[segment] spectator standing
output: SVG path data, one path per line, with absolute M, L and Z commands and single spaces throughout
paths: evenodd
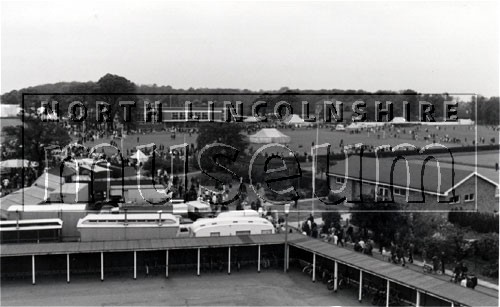
M 441 252 L 440 257 L 441 267 L 441 271 L 444 276 L 445 272 L 445 252 L 443 252 L 445 251 Z

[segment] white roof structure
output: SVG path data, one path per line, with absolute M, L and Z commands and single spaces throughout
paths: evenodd
M 252 143 L 289 143 L 292 139 L 278 130 L 273 128 L 265 128 L 252 135 L 249 136 L 249 141 Z
M 137 150 L 132 156 L 131 154 L 131 158 L 138 160 L 140 162 L 144 162 L 148 161 L 149 157 L 144 154 L 141 150 Z
M 39 164 L 34 162 L 30 162 L 29 160 L 23 159 L 12 159 L 8 160 L 0 161 L 0 167 L 3 168 L 26 168 L 30 166 L 31 163 L 34 167 L 35 166 Z

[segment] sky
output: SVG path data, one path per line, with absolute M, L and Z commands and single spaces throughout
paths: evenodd
M 1 93 L 34 85 L 64 81 L 96 81 L 107 73 L 122 75 L 137 84 L 169 85 L 175 88 L 235 88 L 255 90 L 275 90 L 284 87 L 295 89 L 362 89 L 367 91 L 412 89 L 425 93 L 474 93 L 490 96 L 499 96 L 499 6 L 497 2 L 372 2 L 206 2 L 113 1 L 107 2 L 81 1 L 1 1 Z

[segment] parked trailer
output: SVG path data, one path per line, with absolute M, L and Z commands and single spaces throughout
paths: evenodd
M 212 214 L 212 210 L 210 204 L 199 199 L 198 200 L 186 202 L 187 207 L 188 211 L 188 217 L 194 221 L 200 218 L 210 217 Z
M 8 208 L 8 219 L 11 220 L 55 219 L 59 219 L 63 221 L 63 226 L 61 230 L 61 239 L 64 241 L 78 240 L 80 236 L 76 227 L 79 219 L 85 217 L 88 213 L 94 211 L 87 210 L 86 204 L 64 204 L 59 204 L 21 205 L 13 205 Z
M 184 225 L 180 226 L 179 218 L 171 214 L 163 213 L 136 213 L 129 214 L 125 213 L 115 214 L 90 214 L 86 216 L 78 221 L 77 228 L 80 233 L 81 241 L 98 241 L 123 240 L 160 239 L 171 238 L 181 236 L 189 236 L 189 226 Z
M 196 237 L 223 236 L 253 235 L 258 234 L 273 234 L 275 230 L 273 224 L 265 219 L 257 217 L 219 217 L 212 219 L 199 219 L 191 225 L 191 236 Z

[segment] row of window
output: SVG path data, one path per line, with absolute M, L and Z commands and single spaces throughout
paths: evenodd
M 216 225 L 219 223 L 215 222 L 212 222 L 211 225 Z M 245 221 L 248 223 L 253 223 L 255 222 L 251 220 L 249 221 Z M 201 224 L 200 227 L 204 227 L 207 225 L 205 224 Z M 238 221 L 234 221 L 231 223 L 238 223 Z
M 471 202 L 475 200 L 474 195 L 474 193 L 464 194 L 464 202 Z M 453 197 L 453 196 L 449 198 L 450 203 L 461 203 L 461 200 L 460 195 L 456 195 L 456 196 Z
M 378 195 L 381 196 L 385 197 L 389 197 L 390 193 L 390 192 L 389 188 L 381 187 L 379 187 L 378 190 Z M 406 189 L 398 188 L 394 188 L 394 194 L 397 195 L 402 196 L 406 196 L 407 192 L 407 190 Z
M 172 120 L 185 120 L 186 118 L 186 112 L 172 112 Z M 208 113 L 206 112 L 193 112 L 192 114 L 194 118 L 204 120 L 208 120 Z
M 249 235 L 251 235 L 251 231 L 249 230 L 245 230 L 243 231 L 236 231 L 236 236 Z M 210 235 L 212 237 L 218 237 L 220 236 L 220 232 L 211 232 Z M 272 234 L 272 230 L 261 230 L 261 234 Z

